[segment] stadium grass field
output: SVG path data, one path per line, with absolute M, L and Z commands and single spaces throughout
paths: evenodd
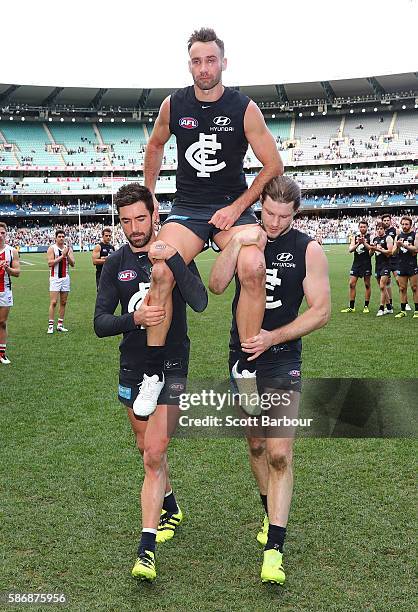
M 261 506 L 249 468 L 245 443 L 239 439 L 174 438 L 169 454 L 174 486 L 186 518 L 175 539 L 157 550 L 158 580 L 152 585 L 135 583 L 130 576 L 139 533 L 138 491 L 143 472 L 126 416 L 116 401 L 119 338 L 97 339 L 91 327 L 96 284 L 89 254 L 77 254 L 66 320 L 69 334 L 47 336 L 48 287 L 45 255 L 22 255 L 22 276 L 14 282 L 15 306 L 10 315 L 8 352 L 13 365 L 0 368 L 1 394 L 1 592 L 65 592 L 71 610 L 263 611 L 268 610 L 415 610 L 414 564 L 416 441 L 408 439 L 298 439 L 295 449 L 295 492 L 285 553 L 287 580 L 284 589 L 260 584 L 261 549 L 254 539 L 262 517 Z M 342 315 L 339 310 L 347 304 L 347 281 L 351 258 L 344 247 L 327 247 L 331 274 L 333 313 L 329 325 L 304 340 L 304 377 L 413 378 L 418 370 L 416 350 L 417 320 L 374 317 L 378 306 L 377 284 L 373 284 L 371 314 Z M 190 313 L 191 377 L 225 377 L 232 288 L 222 297 L 211 296 L 208 310 L 202 314 Z M 205 281 L 215 255 L 207 250 L 197 261 Z M 362 306 L 363 290 L 360 285 L 357 307 Z M 399 298 L 394 290 L 395 307 Z

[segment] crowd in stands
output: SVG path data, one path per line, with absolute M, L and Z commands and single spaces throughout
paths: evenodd
M 350 235 L 357 231 L 359 220 L 367 220 L 370 230 L 373 235 L 376 222 L 381 218 L 377 216 L 352 216 L 344 215 L 337 218 L 332 218 L 324 216 L 318 217 L 303 215 L 298 215 L 294 222 L 294 227 L 306 233 L 314 238 L 347 240 Z M 56 224 L 49 226 L 42 226 L 38 224 L 28 224 L 25 226 L 19 227 L 8 225 L 8 243 L 15 247 L 47 245 L 54 243 L 56 229 L 63 228 L 71 243 L 79 244 L 79 226 L 75 224 Z M 102 229 L 110 224 L 96 223 L 85 223 L 80 226 L 83 246 L 96 244 L 100 242 Z M 123 233 L 118 223 L 115 227 L 115 238 L 114 242 L 117 247 L 121 246 L 125 241 Z M 411 215 L 415 228 L 418 222 L 418 216 L 413 214 L 413 210 L 405 210 L 405 214 Z M 394 225 L 400 227 L 401 214 L 392 217 Z

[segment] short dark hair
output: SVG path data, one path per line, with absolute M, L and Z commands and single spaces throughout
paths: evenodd
M 294 212 L 299 209 L 301 201 L 301 190 L 297 182 L 288 176 L 281 176 L 275 177 L 268 182 L 264 187 L 260 197 L 262 205 L 268 195 L 273 201 L 284 203 L 293 203 Z
M 58 228 L 55 232 L 55 238 L 57 238 L 59 234 L 63 234 L 65 238 L 65 234 L 66 235 L 64 230 L 60 228 Z
M 359 225 L 363 225 L 362 224 L 367 226 L 367 228 L 369 224 L 368 223 L 366 220 L 360 220 Z
M 377 222 L 376 225 L 376 229 L 382 228 L 383 230 L 384 228 L 384 224 L 381 222 Z
M 224 57 L 224 45 L 223 41 L 218 38 L 215 32 L 212 28 L 203 28 L 203 27 L 198 30 L 195 30 L 191 35 L 188 41 L 188 50 L 190 53 L 191 46 L 196 42 L 200 42 L 204 43 L 211 42 L 215 42 L 219 48 L 221 52 L 221 57 Z
M 384 214 L 383 214 L 381 218 L 383 222 L 383 219 L 387 218 L 391 219 L 391 215 L 388 213 Z
M 2 222 L 0 222 L 0 227 L 3 227 L 7 232 L 7 227 L 6 223 Z
M 102 229 L 102 236 L 106 233 L 112 233 L 112 229 L 110 227 L 106 227 Z
M 134 204 L 139 201 L 143 202 L 150 213 L 152 215 L 154 211 L 154 206 L 153 197 L 149 189 L 137 182 L 124 184 L 117 192 L 114 201 L 118 211 L 120 213 L 120 208 Z
M 402 222 L 403 220 L 407 220 L 412 225 L 413 222 L 411 217 L 407 216 L 403 216 L 400 220 Z

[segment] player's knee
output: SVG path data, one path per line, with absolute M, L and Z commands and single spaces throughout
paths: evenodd
M 50 300 L 50 305 L 54 308 L 56 307 L 57 303 L 57 299 L 55 298 Z
M 152 268 L 152 282 L 160 285 L 164 284 L 165 285 L 174 285 L 174 278 L 173 274 L 167 265 L 164 261 L 157 261 Z
M 248 442 L 249 450 L 251 456 L 256 459 L 260 457 L 265 451 L 265 441 L 264 439 L 256 438 L 248 438 Z
M 166 464 L 166 446 L 163 441 L 159 441 L 161 442 L 157 445 L 146 446 L 143 453 L 143 457 L 144 467 L 145 471 L 152 472 L 159 472 L 165 468 Z
M 137 432 L 136 437 L 136 445 L 141 455 L 145 454 L 144 453 L 144 438 L 143 434 L 138 434 Z
M 368 290 L 371 287 L 370 280 L 365 281 L 367 280 L 365 280 L 364 284 L 366 289 Z
M 349 284 L 349 288 L 352 290 L 354 290 L 356 287 L 356 281 L 352 280 L 350 280 Z
M 292 457 L 291 453 L 287 453 L 280 450 L 270 450 L 267 454 L 267 460 L 270 467 L 275 471 L 280 473 L 284 473 L 291 465 L 292 461 Z
M 0 318 L 0 329 L 4 331 L 5 329 L 6 331 L 6 329 L 7 323 L 6 325 L 6 320 L 2 318 Z

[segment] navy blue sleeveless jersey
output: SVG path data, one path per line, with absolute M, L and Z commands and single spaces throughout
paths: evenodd
M 290 229 L 288 232 L 274 240 L 268 240 L 265 250 L 266 274 L 266 306 L 262 326 L 265 330 L 270 331 L 288 324 L 297 318 L 300 306 L 304 296 L 303 281 L 306 275 L 306 266 L 305 259 L 307 246 L 313 239 L 307 235 L 295 229 Z M 297 339 L 282 345 L 274 345 L 257 358 L 257 362 L 271 362 L 280 359 L 287 359 L 300 358 L 302 346 L 302 339 Z M 236 290 L 232 306 L 233 319 L 231 328 L 230 349 L 240 349 L 240 343 L 236 319 L 236 310 L 240 293 L 240 284 L 238 276 L 235 276 Z
M 390 256 L 387 256 L 377 251 L 375 253 L 376 261 L 375 259 L 376 272 L 387 266 L 390 260 Z M 373 244 L 381 247 L 386 250 L 388 249 L 387 240 L 386 241 L 387 236 L 386 235 L 382 237 L 376 236 L 373 239 Z
M 100 253 L 99 258 L 108 257 L 115 249 L 113 245 L 111 244 L 106 244 L 102 242 L 99 243 L 100 247 Z M 96 278 L 99 279 L 100 277 L 103 266 L 103 264 L 97 264 L 96 267 Z
M 239 92 L 226 87 L 223 94 L 217 102 L 203 102 L 196 99 L 193 85 L 176 91 L 170 98 L 170 132 L 176 136 L 178 164 L 176 176 L 176 200 L 204 205 L 227 204 L 239 197 L 247 188 L 243 166 L 243 161 L 249 145 L 244 132 L 244 114 L 251 99 Z
M 391 226 L 391 227 L 386 229 L 385 231 L 385 235 L 391 237 L 393 241 L 393 244 L 395 244 L 397 235 L 397 231 L 395 227 Z M 397 263 L 398 259 L 398 255 L 396 254 L 391 256 L 390 257 L 390 262 L 395 263 Z
M 417 253 L 413 254 L 407 249 L 401 246 L 398 251 L 398 260 L 400 266 L 417 266 Z M 401 232 L 398 237 L 398 240 L 402 240 L 406 244 L 410 245 L 414 245 L 416 232 L 412 231 L 407 233 Z
M 355 243 L 358 245 L 354 251 L 354 255 L 353 266 L 366 265 L 370 264 L 370 257 L 369 252 L 366 247 L 362 244 L 357 241 L 363 237 L 359 232 L 355 236 Z M 370 244 L 370 234 L 368 233 L 364 235 L 366 243 Z

